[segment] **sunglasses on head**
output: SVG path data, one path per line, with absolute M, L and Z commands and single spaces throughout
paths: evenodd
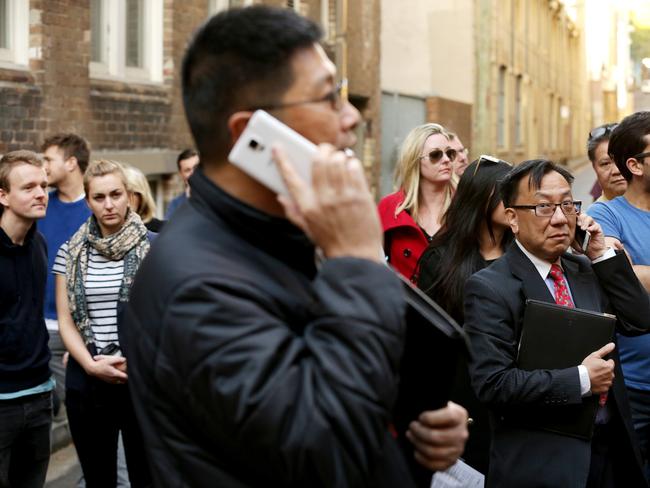
M 443 155 L 446 155 L 450 161 L 454 161 L 458 153 L 455 149 L 450 148 L 443 151 L 442 149 L 435 149 L 431 151 L 428 155 L 422 156 L 418 159 L 428 158 L 432 164 L 436 164 L 442 159 Z
M 610 133 L 617 127 L 618 123 L 613 123 L 597 127 L 593 129 L 589 132 L 589 139 L 592 140 L 606 135 Z
M 503 163 L 512 166 L 512 164 L 506 161 L 500 159 L 493 156 L 487 155 L 480 155 L 478 159 L 477 158 L 477 163 L 472 176 L 475 176 L 478 170 L 482 163 L 489 164 L 496 164 Z

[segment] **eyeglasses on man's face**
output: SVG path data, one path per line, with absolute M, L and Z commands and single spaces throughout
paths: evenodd
M 554 203 L 546 202 L 533 205 L 510 205 L 510 208 L 519 209 L 534 210 L 535 215 L 538 217 L 552 217 L 555 213 L 558 206 L 566 216 L 580 214 L 582 202 L 577 201 L 566 200 L 560 203 Z
M 593 129 L 589 133 L 589 140 L 597 139 L 610 133 L 618 126 L 618 122 L 597 127 Z
M 650 156 L 650 152 L 643 152 L 632 157 L 632 158 L 637 160 L 642 163 L 646 162 L 644 160 L 644 159 Z
M 445 154 L 451 162 L 456 159 L 458 152 L 454 149 L 449 148 L 445 150 L 439 149 L 435 149 L 431 151 L 426 155 L 420 156 L 420 160 L 427 157 L 432 164 L 436 164 L 441 161 Z
M 254 110 L 258 109 L 267 111 L 293 107 L 296 106 L 308 104 L 315 104 L 328 102 L 333 110 L 340 111 L 343 106 L 344 102 L 347 102 L 348 92 L 348 80 L 344 78 L 339 82 L 335 86 L 332 90 L 323 96 L 318 98 L 278 104 L 271 104 L 254 107 L 248 110 Z

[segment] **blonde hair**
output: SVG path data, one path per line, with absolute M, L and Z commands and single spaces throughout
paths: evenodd
M 43 162 L 37 154 L 28 150 L 17 150 L 6 153 L 0 160 L 0 188 L 6 192 L 10 191 L 9 175 L 15 167 L 21 164 L 26 164 L 43 168 Z
M 108 174 L 117 174 L 123 182 L 127 192 L 131 192 L 130 187 L 122 164 L 116 161 L 108 160 L 95 160 L 90 162 L 84 173 L 83 180 L 84 190 L 88 199 L 90 181 L 96 177 L 104 176 Z
M 413 219 L 417 221 L 419 207 L 420 169 L 421 151 L 426 141 L 430 136 L 440 134 L 450 139 L 449 135 L 442 125 L 434 123 L 428 123 L 416 127 L 409 132 L 401 146 L 395 173 L 395 184 L 404 194 L 404 199 L 395 211 L 396 215 L 404 210 L 408 211 Z M 451 179 L 446 189 L 445 201 L 441 210 L 441 216 L 445 213 L 451 201 L 454 190 L 454 183 Z
M 138 168 L 131 166 L 126 166 L 124 168 L 130 190 L 132 193 L 140 195 L 140 202 L 138 208 L 132 209 L 139 214 L 143 222 L 146 223 L 152 220 L 155 215 L 156 207 L 149 183 L 143 172 Z

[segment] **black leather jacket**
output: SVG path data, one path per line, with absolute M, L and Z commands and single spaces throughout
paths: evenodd
M 123 332 L 128 343 L 129 384 L 146 443 L 156 486 L 310 486 L 411 486 L 404 461 L 389 431 L 390 413 L 396 395 L 398 365 L 402 350 L 404 302 L 399 282 L 386 267 L 363 259 L 345 258 L 327 260 L 318 271 L 314 264 L 314 248 L 303 234 L 283 219 L 273 218 L 246 205 L 222 191 L 197 170 L 191 180 L 192 198 L 166 225 L 142 265 L 134 284 Z

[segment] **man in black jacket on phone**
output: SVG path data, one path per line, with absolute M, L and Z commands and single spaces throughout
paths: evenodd
M 187 116 L 202 162 L 190 180 L 191 197 L 156 240 L 134 283 L 125 328 L 129 344 L 129 382 L 151 460 L 156 486 L 411 486 L 410 476 L 390 429 L 391 413 L 397 390 L 397 376 L 404 335 L 404 301 L 400 283 L 383 263 L 380 226 L 360 161 L 348 158 L 341 150 L 354 144 L 359 113 L 337 88 L 335 68 L 318 43 L 321 31 L 315 24 L 291 11 L 259 6 L 222 12 L 203 25 L 192 41 L 183 64 L 183 97 Z M 301 180 L 281 152 L 275 154 L 292 197 L 279 201 L 276 195 L 227 161 L 227 155 L 255 110 L 260 106 L 313 142 L 321 145 L 313 164 L 313 186 Z M 452 404 L 441 411 L 426 412 L 410 429 L 420 461 L 431 468 L 446 468 L 460 456 L 466 436 L 466 411 Z M 183 260 L 178 260 L 178 249 L 193 249 Z M 324 260 L 317 265 L 315 248 L 321 249 Z

